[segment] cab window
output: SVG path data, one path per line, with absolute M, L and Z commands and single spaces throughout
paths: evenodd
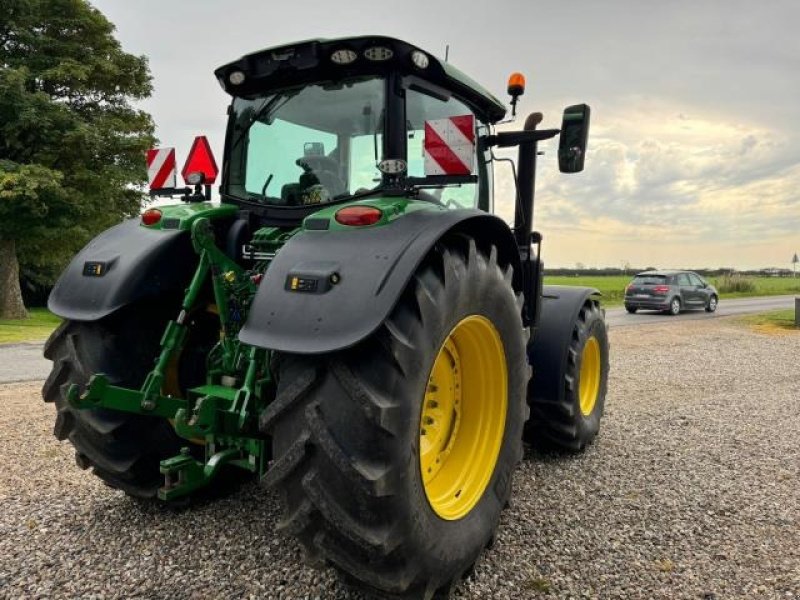
M 425 122 L 459 116 L 474 115 L 469 107 L 455 97 L 443 100 L 410 88 L 406 94 L 407 146 L 408 176 L 412 178 L 426 178 L 424 152 Z M 479 194 L 479 185 L 475 183 L 455 183 L 446 185 L 441 188 L 427 190 L 448 207 L 469 208 L 478 206 Z M 479 156 L 473 152 L 473 173 L 486 182 L 487 196 L 491 186 L 491 169 L 487 168 L 490 157 L 488 154 Z M 476 118 L 476 139 L 489 133 L 489 127 Z M 490 210 L 488 197 L 482 209 Z

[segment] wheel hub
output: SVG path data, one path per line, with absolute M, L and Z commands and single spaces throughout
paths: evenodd
M 460 357 L 452 339 L 448 338 L 445 342 L 435 363 L 427 386 L 421 420 L 420 437 L 421 463 L 427 466 L 422 473 L 425 484 L 435 478 L 451 451 L 458 432 L 460 421 L 460 404 L 461 390 Z
M 582 351 L 579 386 L 579 401 L 581 413 L 585 416 L 589 416 L 593 411 L 595 406 L 599 391 L 602 368 L 601 367 L 601 359 L 600 346 L 598 340 L 592 335 L 586 342 Z
M 465 517 L 481 498 L 494 472 L 504 435 L 507 406 L 507 368 L 502 340 L 494 325 L 485 317 L 474 315 L 465 318 L 454 327 L 441 346 L 432 367 L 423 400 L 419 431 L 420 473 L 425 493 L 434 512 L 446 521 Z

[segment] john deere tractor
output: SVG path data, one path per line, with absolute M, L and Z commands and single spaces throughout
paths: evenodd
M 208 173 L 191 171 L 181 202 L 155 207 L 100 234 L 72 260 L 53 290 L 48 307 L 65 320 L 46 345 L 45 356 L 54 362 L 42 395 L 56 407 L 55 436 L 74 445 L 78 465 L 131 496 L 174 502 L 233 479 L 220 473 L 248 473 L 279 493 L 285 507 L 278 528 L 299 541 L 312 564 L 329 564 L 369 593 L 402 598 L 428 598 L 449 592 L 493 538 L 525 443 L 577 452 L 597 436 L 609 373 L 607 332 L 596 289 L 542 286 L 541 235 L 532 229 L 537 144 L 561 134 L 558 155 L 560 170 L 569 174 L 583 169 L 589 118 L 586 104 L 566 108 L 561 129 L 537 129 L 541 114 L 530 115 L 518 131 L 495 131 L 507 112 L 504 104 L 453 66 L 408 43 L 380 36 L 301 42 L 254 53 L 216 69 L 216 77 L 231 98 L 218 202 L 209 202 Z M 493 215 L 494 149 L 518 147 L 514 225 Z M 517 75 L 508 86 L 514 107 L 524 85 Z

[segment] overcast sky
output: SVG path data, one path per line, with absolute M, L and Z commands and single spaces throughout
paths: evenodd
M 552 142 L 540 164 L 535 227 L 544 233 L 544 259 L 549 266 L 620 266 L 624 261 L 640 267 L 789 267 L 792 256 L 800 247 L 800 1 L 553 1 L 497 0 L 487 3 L 404 0 L 400 2 L 333 1 L 273 2 L 249 0 L 136 0 L 91 0 L 116 26 L 125 50 L 148 56 L 156 90 L 144 106 L 154 117 L 162 145 L 175 145 L 182 164 L 194 134 L 207 134 L 217 155 L 221 157 L 227 99 L 212 74 L 214 68 L 253 50 L 315 37 L 384 34 L 402 38 L 442 57 L 450 44 L 450 61 L 504 99 L 506 78 L 512 70 L 525 73 L 528 84 L 519 112 L 543 111 L 546 126 L 557 127 L 565 105 L 586 101 L 592 108 L 592 125 L 585 173 L 570 176 L 558 174 Z M 502 164 L 498 168 L 498 206 L 504 217 L 511 218 L 512 194 Z

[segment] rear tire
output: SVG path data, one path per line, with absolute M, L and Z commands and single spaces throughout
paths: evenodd
M 682 306 L 681 301 L 678 297 L 673 297 L 670 301 L 669 307 L 666 312 L 672 316 L 676 316 L 680 314 Z
M 626 304 L 625 309 L 626 311 L 631 314 L 635 314 L 639 308 L 627 305 Z
M 528 391 L 532 417 L 526 427 L 525 439 L 539 450 L 577 452 L 583 450 L 598 434 L 606 397 L 609 366 L 609 346 L 604 315 L 598 301 L 589 298 L 583 305 L 574 323 L 565 366 L 560 398 L 541 398 L 536 396 L 536 373 Z
M 717 296 L 713 295 L 709 299 L 709 301 L 705 308 L 706 312 L 712 313 L 716 311 L 718 304 L 718 300 Z
M 159 352 L 161 337 L 168 318 L 155 316 L 164 313 L 160 305 L 133 306 L 97 322 L 64 321 L 49 338 L 44 347 L 44 356 L 53 361 L 53 368 L 43 387 L 42 394 L 45 402 L 53 403 L 57 410 L 54 433 L 58 440 L 68 439 L 76 450 L 76 463 L 83 469 L 88 469 L 110 486 L 134 497 L 153 498 L 163 481 L 158 467 L 161 460 L 178 454 L 182 446 L 190 445 L 188 441 L 178 436 L 167 419 L 104 409 L 78 410 L 68 405 L 65 394 L 72 383 L 78 384 L 83 390 L 92 374 L 103 373 L 113 385 L 139 389 Z M 214 329 L 213 321 L 200 316 L 190 332 L 186 350 L 176 370 L 182 390 L 203 381 L 208 340 L 203 341 Z
M 492 540 L 502 511 L 509 499 L 513 472 L 522 455 L 522 428 L 527 416 L 524 395 L 529 373 L 525 351 L 526 335 L 520 316 L 521 298 L 512 290 L 512 267 L 499 267 L 495 249 L 479 250 L 472 238 L 460 237 L 436 248 L 417 271 L 393 312 L 375 334 L 355 347 L 323 356 L 284 355 L 277 358 L 278 383 L 276 400 L 262 413 L 261 430 L 272 435 L 274 461 L 265 481 L 281 493 L 285 512 L 278 528 L 298 539 L 312 563 L 329 563 L 365 590 L 395 598 L 430 598 L 438 592 L 449 592 Z M 421 429 L 440 423 L 427 410 L 447 405 L 447 397 L 462 399 L 461 415 L 481 405 L 485 411 L 461 418 L 456 408 L 449 413 L 454 422 L 444 438 L 452 452 L 432 455 L 442 463 L 428 481 L 423 480 L 423 464 L 434 435 Z M 467 482 L 443 503 L 433 495 L 431 481 L 450 471 L 487 479 L 481 488 Z M 484 417 L 488 425 L 485 430 L 498 432 L 496 458 L 479 468 L 472 461 L 456 461 L 460 448 L 483 448 L 483 432 Z M 495 340 L 504 357 L 503 366 L 479 368 L 467 358 L 470 347 L 477 351 Z M 455 374 L 454 384 L 434 385 L 440 369 Z M 457 348 L 445 364 L 438 361 L 450 342 Z M 498 381 L 505 387 L 505 396 L 487 392 Z M 482 327 L 497 334 L 481 338 Z M 504 403 L 505 418 L 496 419 Z M 459 510 L 449 513 L 449 501 Z

